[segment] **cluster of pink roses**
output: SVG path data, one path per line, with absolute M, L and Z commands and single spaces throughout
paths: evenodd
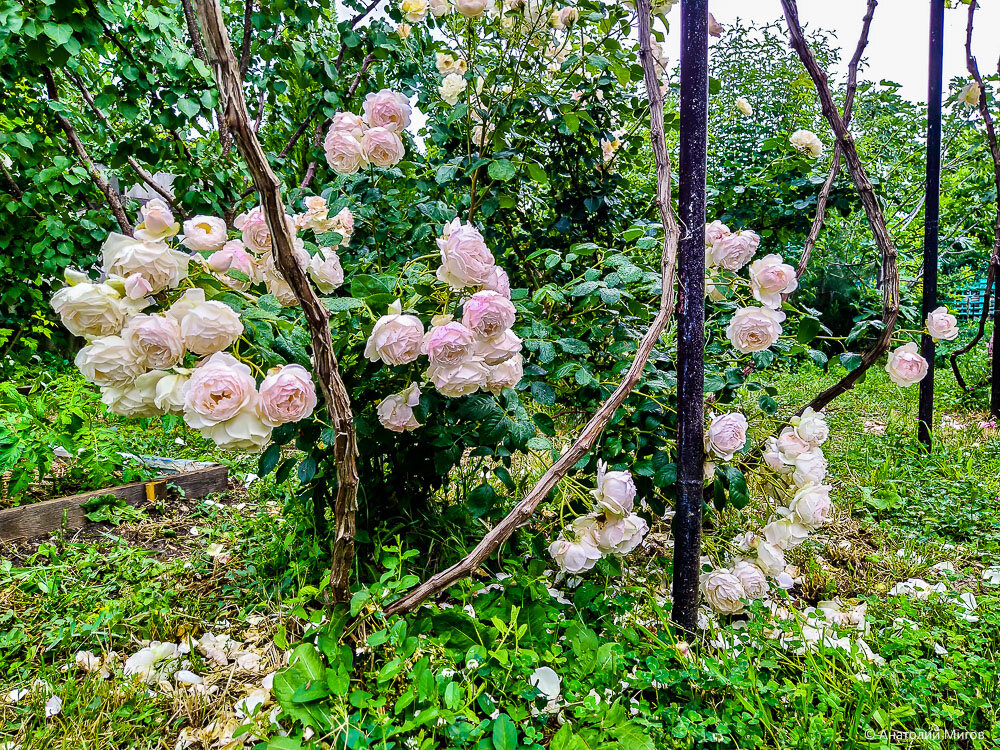
M 366 344 L 365 355 L 369 360 L 396 366 L 411 364 L 424 354 L 429 364 L 423 376 L 444 396 L 461 397 L 483 389 L 499 394 L 503 388 L 516 386 L 523 374 L 521 340 L 512 330 L 516 314 L 506 273 L 497 265 L 478 229 L 470 223 L 464 224 L 457 218 L 445 226 L 443 235 L 437 240 L 441 256 L 436 278 L 458 291 L 476 290 L 462 300 L 461 320 L 451 315 L 436 316 L 427 332 L 417 315 L 404 314 L 401 301 L 397 300 L 375 324 Z M 384 399 L 377 408 L 381 423 L 388 429 L 398 432 L 415 429 L 421 426 L 412 412 L 420 397 L 419 384 L 411 383 L 407 388 Z
M 637 548 L 648 531 L 648 525 L 644 518 L 633 512 L 637 489 L 629 471 L 608 471 L 605 463 L 598 462 L 597 488 L 591 492 L 596 503 L 593 511 L 574 520 L 571 525 L 571 536 L 567 538 L 561 534 L 549 547 L 549 552 L 562 572 L 577 574 L 590 569 L 605 555 L 625 555 Z
M 196 216 L 184 222 L 183 235 L 166 203 L 155 199 L 144 205 L 134 238 L 112 232 L 102 247 L 104 281 L 95 282 L 79 271 L 66 272 L 67 285 L 54 294 L 51 305 L 69 331 L 88 340 L 74 361 L 86 379 L 100 387 L 104 403 L 116 414 L 132 417 L 181 414 L 187 424 L 221 446 L 241 450 L 260 449 L 269 441 L 272 427 L 309 417 L 317 403 L 315 387 L 306 368 L 293 364 L 272 369 L 258 386 L 249 367 L 227 351 L 245 332 L 240 316 L 224 302 L 206 297 L 206 289 L 192 284 L 180 294 L 175 292 L 195 269 L 245 293 L 253 284 L 261 283 L 284 304 L 295 304 L 295 297 L 275 267 L 270 233 L 259 208 L 252 209 L 235 221 L 242 237 L 230 240 L 226 223 L 218 217 Z M 325 199 L 315 196 L 305 200 L 307 210 L 301 215 L 287 217 L 290 229 L 312 229 L 316 234 L 337 231 L 346 245 L 353 230 L 353 217 L 347 208 L 330 218 Z M 344 281 L 337 252 L 326 246 L 311 258 L 301 239 L 296 237 L 296 255 L 322 292 L 332 291 Z M 174 236 L 193 254 L 166 243 Z M 153 305 L 160 305 L 162 312 L 149 312 Z
M 355 174 L 362 168 L 371 165 L 381 168 L 389 168 L 400 162 L 406 154 L 401 134 L 410 123 L 411 109 L 408 99 L 400 93 L 387 89 L 368 94 L 363 105 L 363 112 L 361 116 L 348 112 L 336 112 L 324 142 L 324 149 L 328 165 L 339 174 Z
M 774 577 L 783 589 L 793 585 L 794 569 L 786 564 L 784 553 L 805 541 L 810 533 L 829 522 L 832 515 L 831 486 L 823 483 L 827 472 L 827 463 L 820 446 L 829 438 L 829 427 L 823 413 L 807 408 L 801 416 L 793 417 L 777 438 L 769 438 L 764 456 L 766 465 L 787 480 L 780 486 L 777 516 L 762 528 L 759 534 L 747 533 L 737 539 L 736 547 L 742 553 L 731 568 L 717 568 L 701 576 L 702 591 L 708 604 L 718 613 L 733 614 L 742 611 L 747 600 L 763 598 L 769 591 L 767 577 Z M 745 444 L 746 420 L 741 414 L 728 414 L 714 419 L 708 430 L 707 441 L 709 452 L 725 459 Z

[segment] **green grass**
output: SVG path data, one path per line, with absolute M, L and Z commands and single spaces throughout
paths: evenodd
M 477 595 L 478 583 L 454 588 L 454 609 L 422 609 L 403 622 L 384 622 L 370 603 L 345 635 L 333 623 L 318 624 L 322 598 L 309 565 L 315 542 L 295 536 L 295 524 L 277 514 L 289 491 L 264 480 L 222 506 L 196 501 L 79 539 L 65 532 L 35 550 L 5 550 L 0 557 L 0 695 L 43 679 L 64 701 L 60 715 L 44 718 L 45 690 L 37 689 L 16 705 L 0 704 L 0 748 L 13 741 L 19 749 L 172 747 L 182 729 L 232 721 L 232 704 L 253 683 L 249 676 L 219 678 L 224 689 L 208 704 L 192 705 L 189 698 L 144 688 L 118 674 L 105 681 L 71 666 L 75 651 L 134 653 L 140 641 L 224 631 L 241 638 L 252 615 L 263 616 L 268 637 L 292 648 L 302 635 L 323 647 L 322 666 L 341 692 L 315 699 L 320 715 L 341 717 L 366 738 L 403 730 L 395 739 L 414 747 L 504 747 L 509 729 L 523 747 L 664 748 L 997 747 L 1000 700 L 1000 588 L 982 581 L 981 570 L 1000 561 L 1000 437 L 981 427 L 983 394 L 963 395 L 948 372 L 940 376 L 936 442 L 929 454 L 915 443 L 917 388 L 897 389 L 879 369 L 828 408 L 832 437 L 825 446 L 838 510 L 836 521 L 793 553 L 805 579 L 799 607 L 835 596 L 868 604 L 866 641 L 886 662 L 885 666 L 828 647 L 799 653 L 775 640 L 767 616 L 751 617 L 745 630 L 724 629 L 724 637 L 744 639 L 736 648 L 700 643 L 693 662 L 677 652 L 664 608 L 670 558 L 655 546 L 627 561 L 624 578 L 600 567 L 562 605 L 549 595 L 542 539 L 527 535 L 503 553 L 504 586 Z M 768 375 L 789 410 L 838 376 L 810 368 Z M 893 583 L 918 576 L 976 596 L 973 618 L 950 596 L 921 599 L 886 595 Z M 549 666 L 562 677 L 562 730 L 527 681 L 534 668 Z M 376 602 L 412 562 L 388 550 L 378 560 L 387 574 L 369 592 Z M 143 449 L 176 455 L 192 448 L 172 445 L 175 433 L 147 432 Z M 306 711 L 282 720 L 295 736 L 309 726 L 324 737 L 322 722 Z M 721 537 L 740 528 L 741 517 L 729 511 L 712 522 Z M 346 668 L 342 651 L 327 647 L 340 637 L 356 651 Z M 221 543 L 231 555 L 224 563 L 207 555 L 208 544 Z M 984 732 L 983 738 L 947 739 L 943 731 Z M 792 622 L 776 625 L 790 639 L 802 626 Z M 922 731 L 933 734 L 915 741 L 894 733 Z M 931 570 L 939 562 L 954 563 L 954 574 Z M 946 414 L 954 426 L 939 428 Z

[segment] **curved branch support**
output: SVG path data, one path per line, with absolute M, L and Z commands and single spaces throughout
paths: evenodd
M 896 260 L 897 253 L 886 227 L 885 218 L 845 121 L 836 108 L 829 85 L 828 75 L 819 65 L 806 40 L 799 19 L 796 0 L 780 0 L 790 34 L 792 46 L 808 71 L 819 96 L 822 112 L 835 133 L 849 172 L 861 199 L 876 244 L 882 255 L 883 307 L 883 329 L 872 348 L 864 353 L 860 365 L 835 384 L 819 394 L 799 410 L 811 407 L 818 411 L 854 386 L 861 377 L 890 347 L 899 309 L 899 279 Z
M 221 107 L 239 150 L 246 162 L 258 191 L 274 246 L 277 268 L 290 285 L 301 306 L 309 328 L 316 372 L 335 431 L 334 454 L 338 484 L 334 505 L 335 527 L 332 555 L 331 585 L 336 602 L 348 601 L 350 595 L 349 580 L 353 558 L 358 485 L 356 431 L 348 392 L 341 378 L 333 348 L 329 325 L 329 314 L 294 257 L 293 240 L 281 195 L 281 184 L 271 168 L 250 123 L 242 90 L 240 73 L 224 23 L 219 0 L 197 0 L 196 6 L 210 60 L 220 93 Z
M 992 290 L 994 297 L 1000 293 L 997 288 L 1000 277 L 1000 147 L 994 122 L 989 107 L 986 88 L 980 73 L 976 58 L 972 52 L 972 40 L 976 2 L 972 2 L 969 7 L 966 35 L 966 59 L 968 71 L 980 88 L 979 111 L 984 121 L 987 139 L 993 163 L 994 183 L 997 194 L 997 211 L 994 230 L 994 244 L 988 270 L 982 311 L 980 317 L 977 332 L 970 342 L 950 355 L 950 364 L 957 381 L 964 390 L 970 390 L 960 371 L 958 358 L 972 350 L 984 336 L 985 327 L 989 314 Z M 997 374 L 1000 370 L 1000 354 L 996 351 L 997 333 L 994 329 L 994 379 L 997 383 Z M 993 414 L 1000 412 L 1000 399 L 994 386 L 994 392 L 991 403 Z
M 842 150 L 839 140 L 834 147 L 831 168 L 818 196 L 815 217 L 803 246 L 803 250 L 796 271 L 797 278 L 801 278 L 806 269 L 820 232 L 824 224 L 828 201 L 836 177 L 840 170 L 842 162 Z M 848 67 L 848 79 L 843 118 L 845 125 L 849 125 L 852 115 L 853 105 L 856 94 L 858 70 L 864 51 L 868 43 L 870 28 L 878 0 L 868 0 L 866 12 L 862 22 L 862 28 L 856 48 Z M 784 295 L 786 301 L 789 295 Z
M 661 297 L 659 310 L 639 344 L 636 354 L 622 381 L 609 398 L 588 421 L 574 442 L 542 476 L 508 515 L 489 531 L 466 558 L 420 584 L 404 596 L 384 608 L 384 615 L 398 615 L 411 611 L 428 598 L 439 594 L 458 581 L 469 576 L 522 526 L 527 523 L 540 504 L 577 462 L 589 452 L 615 413 L 641 378 L 645 365 L 674 311 L 674 276 L 680 232 L 671 208 L 670 163 L 664 139 L 663 100 L 651 55 L 648 22 L 641 37 L 640 57 L 650 104 L 651 136 L 657 175 L 657 205 L 664 228 L 664 238 L 661 256 Z M 639 1 L 640 10 L 645 2 Z

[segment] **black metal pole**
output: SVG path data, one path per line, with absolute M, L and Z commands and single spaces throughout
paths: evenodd
M 991 398 L 991 415 L 1000 419 L 1000 300 L 996 299 L 1000 291 L 1000 272 L 994 277 L 994 287 L 992 299 L 994 306 L 994 329 L 992 337 L 992 375 Z
M 678 373 L 678 488 L 674 532 L 675 538 L 673 568 L 673 620 L 683 630 L 693 632 L 696 627 L 700 568 L 704 448 L 704 310 L 706 193 L 708 65 L 708 0 L 682 0 L 680 6 L 680 127 L 679 150 L 679 217 L 683 234 L 680 240 L 678 269 L 679 289 L 677 369 Z
M 923 314 L 924 321 L 937 305 L 939 210 L 941 155 L 942 68 L 943 50 L 943 33 L 945 0 L 930 0 L 930 12 L 927 121 L 926 189 L 924 233 Z M 935 343 L 926 331 L 921 340 L 921 353 L 928 363 L 928 372 L 920 384 L 918 418 L 918 438 L 927 448 L 931 448 L 934 413 L 934 375 Z

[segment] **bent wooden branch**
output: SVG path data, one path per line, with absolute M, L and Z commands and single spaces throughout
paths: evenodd
M 861 363 L 838 382 L 820 393 L 800 410 L 810 407 L 818 411 L 854 386 L 861 377 L 890 347 L 899 309 L 899 278 L 897 268 L 897 253 L 886 227 L 885 218 L 845 121 L 838 111 L 832 96 L 827 73 L 820 67 L 805 38 L 799 18 L 796 0 L 780 0 L 791 37 L 791 45 L 808 71 L 819 96 L 822 111 L 835 133 L 849 172 L 861 199 L 876 244 L 882 256 L 883 303 L 882 330 L 873 346 L 862 355 Z
M 334 505 L 335 527 L 332 555 L 331 585 L 336 601 L 346 601 L 349 597 L 349 577 L 353 558 L 358 477 L 356 465 L 356 433 L 349 395 L 340 375 L 333 349 L 329 325 L 329 314 L 294 257 L 293 240 L 281 195 L 281 184 L 271 168 L 250 123 L 243 94 L 239 70 L 226 29 L 218 0 L 197 0 L 196 6 L 210 60 L 220 93 L 221 107 L 239 150 L 247 164 L 260 197 L 274 247 L 277 268 L 290 285 L 303 310 L 310 332 L 315 370 L 335 432 L 334 451 L 338 484 Z
M 801 278 L 807 267 L 820 232 L 824 224 L 828 200 L 835 180 L 840 170 L 842 161 L 842 145 L 837 141 L 834 147 L 831 168 L 818 196 L 815 217 L 803 246 L 803 250 L 796 271 L 797 278 Z M 847 88 L 845 98 L 843 118 L 845 125 L 849 125 L 856 93 L 858 69 L 865 49 L 868 43 L 869 33 L 874 13 L 879 0 L 868 0 L 866 12 L 862 22 L 862 30 L 854 54 L 849 63 Z
M 1000 278 L 1000 147 L 994 122 L 989 107 L 987 91 L 980 73 L 976 58 L 972 52 L 972 39 L 976 2 L 971 2 L 969 9 L 966 36 L 966 61 L 969 72 L 980 88 L 978 108 L 984 122 L 987 140 L 993 162 L 994 182 L 996 192 L 997 210 L 994 231 L 994 243 L 988 270 L 982 310 L 979 320 L 977 332 L 969 343 L 950 354 L 950 364 L 957 381 L 964 390 L 970 390 L 960 370 L 958 358 L 972 350 L 984 336 L 985 326 L 990 312 L 991 291 L 994 297 L 999 293 L 997 289 Z M 997 335 L 994 331 L 994 361 L 999 357 L 996 347 Z M 993 403 L 995 412 L 998 405 Z
M 679 229 L 671 208 L 670 163 L 664 137 L 663 100 L 650 49 L 648 20 L 641 35 L 641 60 L 650 105 L 651 139 L 656 167 L 657 183 L 656 204 L 665 230 L 661 256 L 661 298 L 658 312 L 638 346 L 635 356 L 622 381 L 609 398 L 588 421 L 577 438 L 518 503 L 510 513 L 488 532 L 465 559 L 424 581 L 404 596 L 384 608 L 385 615 L 397 615 L 411 611 L 427 598 L 439 594 L 458 581 L 470 575 L 523 525 L 527 523 L 545 497 L 579 460 L 589 452 L 613 416 L 640 379 L 651 353 L 674 311 L 674 277 L 679 236 Z
M 58 122 L 65 133 L 75 153 L 95 184 L 105 197 L 112 212 L 123 234 L 133 236 L 133 227 L 128 219 L 118 194 L 96 166 L 68 118 L 60 112 L 52 111 Z M 58 89 L 51 71 L 45 67 L 43 73 L 49 98 L 53 101 L 59 101 Z

